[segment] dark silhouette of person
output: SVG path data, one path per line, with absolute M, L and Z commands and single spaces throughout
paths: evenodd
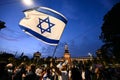
M 6 69 L 5 71 L 6 63 L 5 62 L 0 62 L 0 80 L 9 80 L 8 74 Z
M 36 70 L 36 66 L 33 64 L 31 64 L 30 69 L 30 70 L 27 75 L 26 73 L 26 77 L 23 79 L 26 80 L 39 80 L 40 78 L 36 75 L 35 70 Z
M 78 68 L 73 67 L 71 70 L 71 74 L 73 74 L 71 76 L 72 80 L 82 80 L 81 74 Z
M 18 70 L 16 72 L 13 77 L 13 80 L 22 80 L 22 75 L 25 74 L 26 74 L 26 64 L 22 63 L 21 63 Z

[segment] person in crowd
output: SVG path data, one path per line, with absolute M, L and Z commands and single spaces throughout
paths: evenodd
M 35 72 L 38 77 L 41 78 L 42 76 L 42 72 L 43 70 L 39 67 L 37 68 L 36 68 Z
M 30 66 L 30 70 L 29 71 L 26 75 L 24 79 L 25 80 L 39 80 L 39 78 L 36 74 L 35 72 L 36 68 L 35 64 L 31 64 Z
M 5 70 L 6 64 L 5 62 L 0 62 L 0 80 L 9 80 L 9 76 L 7 70 Z
M 67 70 L 67 66 L 65 65 L 63 66 L 62 66 L 61 70 L 62 76 L 62 80 L 68 80 L 69 79 Z
M 23 75 L 25 75 L 27 71 L 26 70 L 26 64 L 25 63 L 21 63 L 19 67 L 16 68 L 14 72 L 15 72 L 13 76 L 13 80 L 23 80 Z
M 60 70 L 58 70 L 60 69 L 56 67 L 56 72 L 55 70 L 56 75 L 56 79 L 54 80 L 64 80 L 62 78 L 62 74 Z
M 82 67 L 82 73 L 81 71 L 82 80 L 86 80 L 85 73 L 85 67 Z
M 14 73 L 14 67 L 12 63 L 10 63 L 6 65 L 6 68 L 8 75 L 9 80 L 12 80 L 12 77 Z
M 88 66 L 86 66 L 85 69 L 85 80 L 91 80 L 91 73 Z
M 50 68 L 47 68 L 45 74 L 43 76 L 43 80 L 52 80 L 52 74 Z
M 72 73 L 71 78 L 73 80 L 82 80 L 81 74 L 78 68 L 74 66 L 73 67 L 71 70 L 71 75 Z

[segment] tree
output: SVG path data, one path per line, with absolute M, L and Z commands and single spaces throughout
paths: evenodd
M 103 54 L 107 57 L 109 58 L 110 55 L 114 56 L 116 60 L 120 62 L 120 3 L 117 3 L 117 4 L 113 6 L 111 10 L 105 15 L 103 20 L 104 22 L 101 28 L 102 30 L 102 34 L 101 32 L 100 39 L 105 43 L 101 48 L 102 52 L 105 52 L 101 54 Z
M 6 27 L 5 24 L 5 22 L 1 21 L 0 22 L 0 30 Z
M 9 62 L 10 59 L 14 59 L 15 57 L 13 54 L 5 52 L 2 52 L 0 55 L 0 61 L 4 61 Z

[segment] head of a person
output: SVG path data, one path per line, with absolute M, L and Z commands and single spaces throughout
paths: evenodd
M 30 71 L 35 72 L 36 68 L 35 64 L 31 64 L 30 67 Z

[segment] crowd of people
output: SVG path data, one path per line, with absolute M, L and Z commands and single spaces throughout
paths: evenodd
M 6 64 L 4 63 L 0 63 L 0 80 L 119 80 L 120 78 L 120 67 L 113 68 L 110 66 L 106 68 L 104 65 L 92 63 L 93 64 L 84 63 L 81 61 L 80 60 L 79 64 L 75 65 L 77 64 L 65 64 L 65 62 L 59 63 L 58 65 L 54 66 L 50 66 L 36 65 L 32 63 L 33 64 L 28 65 L 22 62 L 19 66 L 15 66 L 11 63 Z

